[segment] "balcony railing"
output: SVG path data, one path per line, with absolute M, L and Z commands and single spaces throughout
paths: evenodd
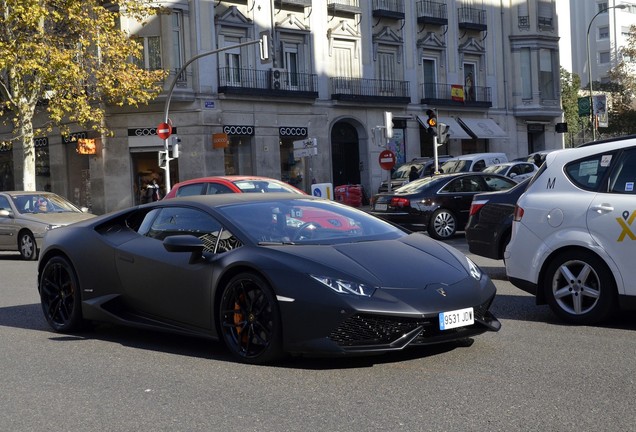
M 331 78 L 331 98 L 335 100 L 350 101 L 403 103 L 407 104 L 410 102 L 409 89 L 409 81 L 381 80 L 341 77 Z
M 372 7 L 372 13 L 374 17 L 380 17 L 396 19 L 404 19 L 405 15 L 404 6 L 404 0 L 373 0 Z
M 416 2 L 417 18 L 418 23 L 423 24 L 446 25 L 448 24 L 447 10 L 447 6 L 445 3 L 429 1 L 430 0 L 425 0 Z
M 361 13 L 361 8 L 359 4 L 359 0 L 327 0 L 327 5 L 329 13 L 336 13 L 341 12 L 357 14 Z
M 220 67 L 218 71 L 219 87 L 219 93 L 270 96 L 289 96 L 305 98 L 318 98 L 317 81 L 316 74 L 292 73 L 280 69 L 266 70 L 260 70 L 241 68 Z
M 275 6 L 280 8 L 281 7 L 296 7 L 301 8 L 310 7 L 311 5 L 311 0 L 275 0 Z
M 422 96 L 421 103 L 429 105 L 460 106 L 464 106 L 490 108 L 492 104 L 491 87 L 486 87 L 474 86 L 470 87 L 460 86 L 450 84 L 428 83 L 422 84 Z
M 486 9 L 481 9 L 469 7 L 459 7 L 458 10 L 458 24 L 460 29 L 483 31 L 487 31 Z

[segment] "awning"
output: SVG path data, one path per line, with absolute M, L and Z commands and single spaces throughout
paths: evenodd
M 459 118 L 459 122 L 469 130 L 477 138 L 489 139 L 494 138 L 506 138 L 508 137 L 507 133 L 500 128 L 493 120 L 487 119 L 479 119 Z
M 450 117 L 438 117 L 438 124 L 442 123 L 446 124 L 451 127 L 449 129 L 449 137 L 452 139 L 471 139 L 471 136 L 467 134 L 463 128 L 459 124 L 456 120 Z M 419 114 L 417 117 L 419 122 L 426 128 L 428 128 L 427 122 L 428 118 Z

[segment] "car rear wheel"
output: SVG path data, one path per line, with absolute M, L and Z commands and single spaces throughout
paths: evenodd
M 260 277 L 252 273 L 241 273 L 232 278 L 223 290 L 219 308 L 220 326 L 223 339 L 233 355 L 243 362 L 253 364 L 261 364 L 274 361 L 282 357 L 282 334 L 280 314 L 275 296 L 268 284 Z
M 615 282 L 609 269 L 602 260 L 592 253 L 585 251 L 568 251 L 555 257 L 547 269 L 545 275 L 544 284 L 546 297 L 551 308 L 556 315 L 563 320 L 575 324 L 594 324 L 604 320 L 612 313 L 617 304 Z
M 83 323 L 83 319 L 81 309 L 81 299 L 79 283 L 72 265 L 64 257 L 53 257 L 47 261 L 43 268 L 39 283 L 39 290 L 43 312 L 48 323 L 55 331 L 62 332 L 69 332 L 82 329 Z
M 29 261 L 36 260 L 38 255 L 37 246 L 34 237 L 32 233 L 28 231 L 23 231 L 19 234 L 18 245 L 19 251 L 23 259 Z
M 445 240 L 450 238 L 457 232 L 457 220 L 453 213 L 445 209 L 438 209 L 433 215 L 428 226 L 428 232 L 430 236 L 438 240 Z

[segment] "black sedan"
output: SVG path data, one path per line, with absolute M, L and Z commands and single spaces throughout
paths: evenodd
M 419 179 L 402 186 L 391 193 L 379 194 L 373 197 L 370 213 L 414 231 L 422 231 L 427 230 L 430 236 L 439 240 L 449 239 L 458 231 L 462 231 L 467 221 L 473 196 L 480 192 L 505 190 L 514 187 L 517 183 L 506 177 L 495 174 L 487 174 L 479 172 L 467 172 L 461 173 L 445 174 Z
M 488 311 L 496 293 L 495 285 L 474 263 L 456 249 L 418 233 L 411 234 L 355 208 L 310 196 L 272 193 L 268 194 L 229 194 L 187 197 L 160 201 L 112 213 L 47 233 L 38 266 L 38 287 L 45 319 L 56 332 L 74 332 L 88 321 L 100 321 L 222 340 L 238 360 L 256 364 L 275 361 L 287 354 L 346 354 L 377 353 L 400 350 L 408 347 L 463 339 L 500 328 L 500 322 Z
M 512 188 L 504 191 L 479 194 L 475 195 L 471 205 L 469 219 L 465 228 L 465 236 L 471 253 L 497 260 L 503 259 L 505 249 L 511 237 L 512 224 L 515 206 L 518 199 L 525 190 L 531 179 L 527 179 Z

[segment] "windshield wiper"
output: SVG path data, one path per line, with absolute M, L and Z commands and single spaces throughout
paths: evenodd
M 282 241 L 278 242 L 274 241 L 261 241 L 257 243 L 260 246 L 268 246 L 287 245 L 296 245 L 296 243 L 295 242 L 287 241 Z

